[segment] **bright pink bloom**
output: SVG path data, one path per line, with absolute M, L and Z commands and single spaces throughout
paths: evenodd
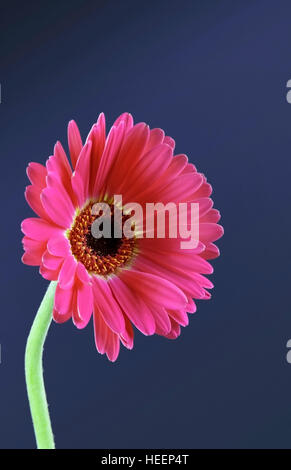
M 40 272 L 45 279 L 58 281 L 55 297 L 53 315 L 55 322 L 66 322 L 70 317 L 78 328 L 85 328 L 93 314 L 96 348 L 102 354 L 106 353 L 110 361 L 115 361 L 119 353 L 120 341 L 130 350 L 133 346 L 133 324 L 145 335 L 159 334 L 174 340 L 180 333 L 180 327 L 188 324 L 188 314 L 197 311 L 193 299 L 210 299 L 208 291 L 214 285 L 203 275 L 212 273 L 214 268 L 206 261 L 219 256 L 219 249 L 212 243 L 223 235 L 223 228 L 217 224 L 220 218 L 219 212 L 212 208 L 211 188 L 203 174 L 198 173 L 194 165 L 189 163 L 185 155 L 173 155 L 175 142 L 160 129 L 151 129 L 144 123 L 134 124 L 131 114 L 124 113 L 116 120 L 106 137 L 104 114 L 100 115 L 83 145 L 77 125 L 72 120 L 68 127 L 68 138 L 71 166 L 60 142 L 55 145 L 54 154 L 47 159 L 46 166 L 36 163 L 30 163 L 26 171 L 32 184 L 26 188 L 25 196 L 29 204 L 39 217 L 25 219 L 22 224 L 24 252 L 22 260 L 26 264 L 40 266 Z M 180 239 L 141 238 L 128 240 L 124 237 L 116 242 L 107 239 L 100 245 L 90 238 L 90 227 L 94 218 L 91 213 L 92 204 L 97 201 L 108 200 L 115 194 L 122 194 L 123 203 L 137 202 L 143 205 L 147 202 L 199 202 L 200 212 L 200 241 L 196 249 L 186 250 L 180 249 Z

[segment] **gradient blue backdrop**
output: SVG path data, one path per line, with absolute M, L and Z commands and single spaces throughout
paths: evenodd
M 92 324 L 80 332 L 69 322 L 63 326 L 52 324 L 45 350 L 45 378 L 56 442 L 59 448 L 170 447 L 210 448 L 235 447 L 291 447 L 291 367 L 286 360 L 286 342 L 291 336 L 290 287 L 290 229 L 291 107 L 286 100 L 286 81 L 291 78 L 291 5 L 289 0 L 219 1 L 75 1 L 68 2 L 10 2 L 1 8 L 1 68 L 2 102 L 0 106 L 1 132 L 1 304 L 0 341 L 3 349 L 0 369 L 0 448 L 29 448 L 35 445 L 24 382 L 23 361 L 26 337 L 47 284 L 34 268 L 22 265 L 20 221 L 32 214 L 22 195 L 27 184 L 25 169 L 29 161 L 45 162 L 58 138 L 66 145 L 66 126 L 69 119 L 76 118 L 84 137 L 100 112 L 104 110 L 109 124 L 123 111 L 130 111 L 136 119 L 162 128 L 177 141 L 177 151 L 186 153 L 213 185 L 215 206 L 221 210 L 225 236 L 218 242 L 222 255 L 215 263 L 213 299 L 207 302 L 198 302 L 198 311 L 176 341 L 136 334 L 134 351 L 122 350 L 117 363 L 113 364 L 95 351 Z

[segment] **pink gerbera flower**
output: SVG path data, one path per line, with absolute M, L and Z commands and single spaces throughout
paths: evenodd
M 115 361 L 119 353 L 120 341 L 130 350 L 133 346 L 133 325 L 145 335 L 159 334 L 174 340 L 180 333 L 180 327 L 188 324 L 188 314 L 197 311 L 194 299 L 210 299 L 208 290 L 214 286 L 204 275 L 213 273 L 213 269 L 207 260 L 217 257 L 220 252 L 213 242 L 223 235 L 223 228 L 217 224 L 220 218 L 219 212 L 212 208 L 213 203 L 210 197 L 212 190 L 204 175 L 198 172 L 184 154 L 173 155 L 175 144 L 173 139 L 165 135 L 161 129 L 151 129 L 144 123 L 134 124 L 130 114 L 124 113 L 116 120 L 106 137 L 104 114 L 100 115 L 83 145 L 77 125 L 72 120 L 68 127 L 68 137 L 71 165 L 61 144 L 57 141 L 53 156 L 49 157 L 45 166 L 38 163 L 30 163 L 27 170 L 31 185 L 26 188 L 25 196 L 29 204 L 39 217 L 25 219 L 22 224 L 24 250 L 23 260 L 24 264 L 40 266 L 40 272 L 45 279 L 58 281 L 54 301 L 53 319 L 57 322 L 65 322 L 71 317 L 77 328 L 85 328 L 93 314 L 96 348 L 102 354 L 106 353 L 110 361 Z M 92 211 L 93 203 L 105 201 L 112 207 L 112 196 L 120 193 L 124 204 L 133 201 L 143 206 L 148 202 L 199 202 L 199 243 L 194 249 L 182 250 L 179 238 L 130 238 L 124 237 L 94 239 L 90 229 L 96 217 Z

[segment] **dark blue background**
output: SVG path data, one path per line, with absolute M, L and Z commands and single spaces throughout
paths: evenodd
M 66 145 L 66 124 L 75 117 L 84 137 L 100 112 L 104 111 L 110 124 L 122 111 L 130 111 L 136 120 L 163 128 L 176 139 L 178 152 L 186 152 L 213 185 L 215 205 L 221 212 L 226 235 L 218 242 L 222 255 L 215 263 L 213 299 L 207 302 L 199 302 L 197 313 L 176 341 L 136 334 L 135 347 L 131 353 L 123 348 L 117 363 L 113 364 L 95 351 L 92 324 L 80 332 L 69 322 L 62 326 L 53 324 L 47 340 L 45 354 L 45 378 L 57 448 L 172 447 L 208 448 L 237 447 L 291 447 L 291 367 L 286 360 L 286 342 L 291 336 L 290 285 L 290 233 L 291 107 L 286 100 L 286 81 L 291 78 L 291 5 L 289 0 L 226 1 L 75 1 L 68 2 L 10 2 L 1 10 L 1 68 L 2 102 L 0 106 L 1 130 L 1 306 L 0 341 L 2 345 L 0 423 L 0 448 L 23 448 L 35 446 L 24 381 L 23 361 L 26 338 L 47 284 L 40 276 L 37 269 L 22 265 L 20 221 L 32 214 L 23 197 L 24 187 L 28 184 L 25 169 L 29 161 L 45 162 L 58 138 Z

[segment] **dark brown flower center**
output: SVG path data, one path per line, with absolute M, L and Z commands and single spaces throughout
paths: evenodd
M 114 237 L 114 208 L 113 204 L 109 204 L 111 211 L 111 238 L 106 238 L 103 236 L 99 238 L 94 237 L 90 230 L 93 223 L 100 215 L 93 215 L 92 210 L 93 202 L 90 202 L 75 218 L 74 224 L 68 233 L 68 238 L 70 242 L 72 253 L 78 261 L 82 263 L 90 274 L 97 274 L 105 276 L 112 274 L 118 269 L 129 263 L 132 259 L 136 252 L 136 238 L 127 238 L 123 235 L 120 237 Z M 123 215 L 121 220 L 123 225 L 128 216 Z

